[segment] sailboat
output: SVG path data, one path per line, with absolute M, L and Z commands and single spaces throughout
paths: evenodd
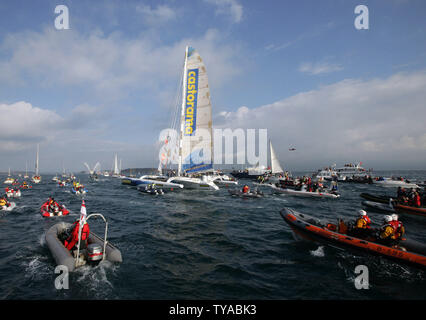
M 120 172 L 118 164 L 118 158 L 117 154 L 115 154 L 113 166 L 113 170 L 111 171 L 113 171 L 112 176 L 115 177 L 120 177 Z
M 284 170 L 283 170 L 278 158 L 277 157 L 273 147 L 272 144 L 271 140 L 269 140 L 269 147 L 270 167 L 270 171 L 266 177 L 264 182 L 259 184 L 267 186 L 272 186 L 272 184 L 279 183 L 279 182 L 284 180 L 283 176 L 285 176 Z
M 185 189 L 195 189 L 218 190 L 219 188 L 208 175 L 194 176 L 213 169 L 213 152 L 212 129 L 212 108 L 210 98 L 210 93 L 206 69 L 202 59 L 195 49 L 187 46 L 185 52 L 185 57 L 183 73 L 180 133 L 178 141 L 179 153 L 178 171 L 177 176 L 169 178 L 167 182 L 182 184 Z
M 269 140 L 270 151 L 271 171 L 271 177 L 268 178 L 269 182 L 278 182 L 279 178 L 278 179 L 277 175 L 280 175 L 284 173 L 284 171 L 281 166 L 278 158 L 277 157 L 273 148 L 271 140 Z
M 11 177 L 10 168 L 9 169 L 8 176 L 4 182 L 4 184 L 13 184 L 15 181 L 15 179 Z
M 29 179 L 28 172 L 28 166 L 26 161 L 26 169 L 25 174 L 23 178 L 25 179 Z
M 37 144 L 37 153 L 35 167 L 35 174 L 32 178 L 33 183 L 35 183 L 37 184 L 41 182 L 41 176 L 39 174 L 39 144 Z

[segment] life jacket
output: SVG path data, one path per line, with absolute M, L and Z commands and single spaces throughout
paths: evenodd
M 249 191 L 249 187 L 248 186 L 244 186 L 243 189 L 243 193 L 248 193 Z
M 0 199 L 0 206 L 6 206 L 7 202 L 5 199 Z
M 369 217 L 367 216 L 362 216 L 358 218 L 356 222 L 356 227 L 359 228 L 365 229 L 366 228 L 370 228 L 371 221 Z M 357 222 L 361 222 L 360 224 Z M 361 226 L 358 225 L 362 224 L 361 225 Z
M 414 204 L 415 206 L 420 207 L 421 205 L 421 199 L 419 195 L 417 193 L 414 198 Z
M 390 223 L 386 223 L 388 224 L 383 225 L 380 230 L 380 236 L 382 239 L 386 239 L 393 238 L 395 233 L 395 229 L 393 225 Z
M 392 239 L 400 239 L 403 235 L 405 232 L 405 228 L 403 226 L 402 222 L 398 221 L 394 221 L 395 223 L 395 231 L 393 236 Z
M 68 250 L 72 250 L 74 246 L 78 244 L 78 238 L 80 225 L 80 221 L 78 220 L 72 225 L 74 226 L 70 237 L 65 241 L 65 245 Z M 86 241 L 89 237 L 90 232 L 90 228 L 87 222 L 83 224 L 83 226 L 81 234 L 81 242 Z

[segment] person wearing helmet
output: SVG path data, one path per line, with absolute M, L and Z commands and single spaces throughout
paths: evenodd
M 395 229 L 392 223 L 393 219 L 390 215 L 385 215 L 383 221 L 385 222 L 382 226 L 379 231 L 379 241 L 386 245 L 392 245 L 393 243 L 394 238 L 395 234 Z
M 362 209 L 358 211 L 359 216 L 355 222 L 355 224 L 353 230 L 354 236 L 364 237 L 369 235 L 371 230 L 370 229 L 371 220 L 368 216 L 366 211 Z
M 391 223 L 393 226 L 395 231 L 393 237 L 391 238 L 395 241 L 393 242 L 399 242 L 402 238 L 405 233 L 405 229 L 401 221 L 399 221 L 398 216 L 397 214 L 392 214 L 391 217 L 392 217 L 392 221 Z

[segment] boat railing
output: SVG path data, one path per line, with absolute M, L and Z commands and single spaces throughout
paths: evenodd
M 105 252 L 107 243 L 108 223 L 106 219 L 102 214 L 98 213 L 92 213 L 85 218 L 85 222 L 86 222 L 92 217 L 101 217 L 105 223 L 104 242 L 102 260 L 104 260 L 106 255 Z M 80 254 L 81 232 L 82 233 L 83 226 L 80 223 L 79 230 L 79 237 L 77 249 L 77 255 L 75 259 L 75 266 L 77 267 Z

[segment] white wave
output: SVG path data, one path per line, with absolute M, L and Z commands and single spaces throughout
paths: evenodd
M 311 255 L 313 256 L 320 257 L 324 257 L 325 255 L 324 251 L 324 247 L 323 246 L 319 246 L 318 249 L 310 251 Z

